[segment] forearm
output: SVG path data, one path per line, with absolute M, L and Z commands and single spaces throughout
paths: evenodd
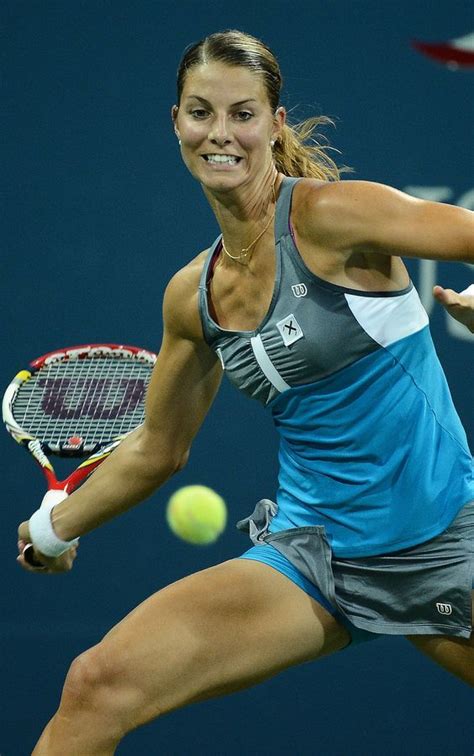
M 152 460 L 149 446 L 144 442 L 142 429 L 138 429 L 124 440 L 108 459 L 103 462 L 79 489 L 52 510 L 52 522 L 54 530 L 58 537 L 66 541 L 85 534 L 129 509 L 145 499 L 174 474 L 183 465 L 175 463 L 169 454 L 154 447 Z

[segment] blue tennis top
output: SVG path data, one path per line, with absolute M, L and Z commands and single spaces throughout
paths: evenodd
M 289 222 L 292 192 L 297 179 L 285 178 L 280 189 L 275 215 L 276 273 L 272 302 L 264 319 L 255 331 L 235 331 L 221 328 L 211 316 L 208 291 L 215 258 L 221 248 L 221 236 L 213 243 L 204 266 L 199 287 L 199 308 L 205 340 L 218 355 L 229 380 L 240 390 L 269 408 L 280 437 L 279 463 L 278 512 L 271 524 L 271 532 L 312 525 L 324 526 L 334 554 L 341 557 L 369 556 L 400 550 L 433 538 L 447 528 L 461 508 L 474 498 L 473 462 L 464 430 L 458 416 L 429 331 L 428 317 L 412 284 L 397 292 L 366 292 L 335 285 L 317 277 L 306 266 L 294 243 Z

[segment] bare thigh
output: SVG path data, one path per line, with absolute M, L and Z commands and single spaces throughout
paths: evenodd
M 267 565 L 250 560 L 233 560 L 188 577 L 162 590 L 143 603 L 105 636 L 102 642 L 89 653 L 96 657 L 107 691 L 107 699 L 119 702 L 123 714 L 126 709 L 126 730 L 138 726 L 182 705 L 243 688 L 269 677 L 286 668 L 341 649 L 351 640 L 348 632 L 322 607 L 287 578 Z
M 458 638 L 447 636 L 419 635 L 421 636 L 407 636 L 408 640 L 417 648 L 427 656 L 451 673 L 472 687 L 474 687 L 474 632 L 469 639 Z M 472 606 L 473 626 L 474 624 L 474 590 L 472 593 Z

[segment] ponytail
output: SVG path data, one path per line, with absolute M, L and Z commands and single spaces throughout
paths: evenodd
M 317 140 L 322 138 L 318 134 L 313 136 L 315 129 L 322 125 L 334 124 L 327 116 L 309 118 L 302 122 L 293 126 L 285 124 L 278 140 L 273 147 L 273 154 L 277 170 L 287 176 L 313 178 L 328 181 L 339 181 L 341 171 L 333 160 L 328 154 L 328 150 L 333 149 Z

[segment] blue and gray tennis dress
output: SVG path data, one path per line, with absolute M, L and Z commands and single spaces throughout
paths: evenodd
M 221 236 L 211 247 L 202 274 L 199 289 L 199 306 L 205 341 L 216 352 L 230 381 L 240 390 L 269 409 L 280 437 L 278 490 L 275 504 L 265 499 L 242 525 L 249 531 L 255 545 L 245 556 L 271 563 L 312 593 L 301 568 L 306 558 L 292 558 L 292 547 L 276 551 L 283 541 L 316 534 L 329 550 L 331 560 L 351 561 L 403 552 L 431 540 L 447 530 L 465 505 L 474 499 L 473 463 L 466 436 L 458 416 L 430 334 L 427 314 L 412 283 L 402 290 L 387 292 L 359 291 L 322 280 L 307 268 L 294 242 L 290 220 L 291 198 L 296 179 L 283 179 L 275 213 L 276 273 L 272 300 L 265 318 L 253 332 L 222 329 L 211 315 L 208 289 L 215 261 L 221 250 Z M 295 567 L 304 579 L 295 580 Z M 329 588 L 330 606 L 336 600 Z M 271 562 L 281 558 L 289 564 Z

